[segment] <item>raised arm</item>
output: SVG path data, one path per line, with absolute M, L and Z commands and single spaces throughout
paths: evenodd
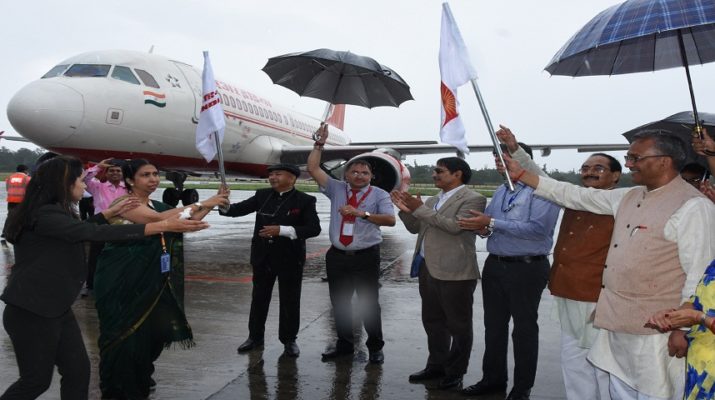
M 315 143 L 313 149 L 309 155 L 307 162 L 307 169 L 312 178 L 322 187 L 326 187 L 328 182 L 329 176 L 320 166 L 321 160 L 321 153 L 329 134 L 327 124 L 322 123 L 316 132 L 318 139 Z

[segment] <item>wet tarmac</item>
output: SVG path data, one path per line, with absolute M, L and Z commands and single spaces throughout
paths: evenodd
M 308 259 L 306 263 L 302 291 L 300 332 L 297 340 L 302 353 L 298 359 L 282 357 L 283 347 L 278 340 L 278 297 L 276 288 L 266 327 L 266 341 L 263 349 L 239 355 L 235 349 L 246 338 L 251 292 L 250 245 L 254 216 L 227 219 L 213 212 L 205 219 L 212 224 L 208 230 L 186 235 L 186 312 L 193 329 L 197 346 L 189 350 L 175 349 L 164 351 L 156 364 L 155 378 L 157 385 L 151 399 L 405 399 L 466 399 L 456 391 L 429 391 L 424 384 L 409 384 L 407 377 L 425 366 L 427 356 L 426 337 L 420 320 L 420 301 L 416 279 L 409 278 L 409 265 L 416 236 L 409 234 L 399 220 L 395 228 L 383 228 L 381 305 L 385 340 L 385 362 L 382 366 L 368 364 L 364 332 L 356 325 L 355 334 L 361 336 L 361 344 L 353 357 L 325 363 L 321 361 L 320 353 L 335 340 L 327 284 L 320 279 L 324 276 L 324 254 L 330 245 L 327 235 L 329 203 L 323 195 L 316 194 L 323 233 L 307 242 Z M 551 317 L 553 304 L 551 296 L 545 290 L 540 307 L 540 353 L 536 383 L 532 391 L 532 399 L 565 399 L 559 360 L 559 326 Z M 90 399 L 99 399 L 97 368 L 98 362 L 98 324 L 92 297 L 78 299 L 74 306 L 92 363 Z M 479 284 L 475 293 L 474 316 L 475 338 L 465 385 L 476 383 L 481 378 L 481 362 L 484 346 L 482 296 Z M 4 330 L 0 330 L 0 393 L 17 378 L 17 369 L 11 343 Z M 0 252 L 0 288 L 4 286 L 13 258 L 11 249 Z M 59 377 L 56 373 L 51 387 L 40 399 L 59 399 Z M 485 240 L 478 238 L 477 245 L 480 266 L 486 257 Z M 232 202 L 247 198 L 253 192 L 233 191 Z M 4 191 L 0 197 L 0 221 L 5 221 Z M 208 197 L 213 191 L 200 190 L 201 199 Z M 510 346 L 509 361 L 510 379 L 513 366 Z M 480 399 L 504 399 L 502 395 Z M 0 301 L 0 312 L 5 307 Z

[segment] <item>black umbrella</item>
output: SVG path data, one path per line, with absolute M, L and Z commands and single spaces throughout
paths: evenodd
M 381 106 L 398 106 L 405 101 L 413 99 L 407 84 L 396 72 L 371 58 L 355 54 L 348 51 L 336 51 L 328 49 L 318 49 L 312 51 L 287 54 L 270 58 L 262 70 L 267 73 L 274 83 L 289 88 L 300 95 L 324 100 L 331 104 L 348 104 L 371 108 Z
M 623 133 L 623 136 L 631 143 L 635 134 L 645 130 L 660 130 L 665 131 L 681 139 L 685 145 L 688 161 L 686 162 L 696 162 L 708 168 L 708 164 L 706 158 L 695 153 L 690 143 L 692 138 L 694 117 L 692 111 L 685 111 L 670 116 L 664 119 L 643 125 Z M 715 114 L 711 113 L 700 113 L 699 116 L 702 122 L 702 126 L 706 128 L 709 133 L 715 132 Z
M 711 0 L 629 0 L 602 11 L 575 34 L 556 54 L 545 69 L 553 75 L 580 76 L 625 74 L 684 66 L 690 91 L 694 121 L 699 132 L 699 119 L 688 66 L 715 61 L 715 3 Z

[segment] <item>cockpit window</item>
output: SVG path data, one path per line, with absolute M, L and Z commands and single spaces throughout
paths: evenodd
M 61 64 L 63 65 L 58 65 L 54 67 L 44 75 L 43 74 L 42 79 L 55 77 L 58 76 L 62 75 L 62 73 L 66 70 L 69 65 L 70 64 Z
M 139 69 L 135 69 L 135 71 L 141 80 L 144 84 L 146 86 L 157 88 L 161 88 L 157 82 L 151 74 L 143 70 Z
M 70 77 L 106 77 L 110 69 L 111 65 L 95 64 L 74 64 L 66 71 L 64 75 Z
M 135 77 L 130 68 L 123 66 L 115 66 L 112 72 L 111 77 L 117 79 L 134 84 L 138 85 L 140 84 L 139 80 Z

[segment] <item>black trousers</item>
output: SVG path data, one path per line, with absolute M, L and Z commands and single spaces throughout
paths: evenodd
M 513 318 L 512 338 L 515 364 L 514 371 L 514 390 L 529 390 L 534 384 L 537 366 L 539 334 L 538 317 L 538 308 L 542 293 L 547 283 L 550 268 L 548 259 L 528 263 L 499 261 L 496 257 L 490 255 L 486 260 L 482 276 L 482 285 L 484 309 L 485 341 L 485 351 L 483 359 L 483 379 L 492 384 L 504 384 L 508 381 L 507 360 L 509 321 Z
M 253 282 L 252 299 L 249 320 L 249 336 L 256 340 L 263 340 L 265 331 L 265 325 L 272 296 L 273 288 L 277 278 L 279 286 L 279 340 L 284 344 L 296 340 L 299 328 L 300 318 L 300 302 L 302 282 L 303 266 L 297 264 L 289 266 L 272 266 L 269 261 L 253 268 Z
M 369 249 L 352 255 L 343 253 L 331 247 L 326 254 L 326 269 L 329 286 L 329 290 L 337 334 L 337 349 L 349 351 L 354 349 L 354 340 L 352 326 L 352 294 L 357 293 L 359 304 L 362 311 L 361 315 L 368 338 L 366 345 L 370 352 L 382 349 L 384 345 L 381 318 L 381 310 L 379 302 L 379 279 L 380 257 L 379 246 L 376 245 Z
M 467 371 L 473 343 L 473 294 L 476 288 L 477 280 L 450 281 L 434 279 L 429 273 L 423 260 L 419 274 L 419 290 L 422 301 L 422 322 L 427 335 L 429 355 L 427 363 L 427 368 L 443 370 L 447 376 L 464 375 Z
M 3 314 L 3 323 L 13 345 L 19 370 L 20 377 L 0 396 L 0 400 L 24 400 L 37 398 L 50 387 L 53 375 L 55 364 L 61 377 L 61 400 L 87 400 L 90 375 L 90 363 L 75 316 L 71 310 L 56 318 L 46 318 L 17 307 L 7 304 Z
M 6 219 L 5 219 L 2 231 L 1 238 L 5 238 L 6 229 L 7 229 L 8 222 L 11 216 L 15 211 L 20 203 L 7 203 L 7 210 L 8 210 Z

